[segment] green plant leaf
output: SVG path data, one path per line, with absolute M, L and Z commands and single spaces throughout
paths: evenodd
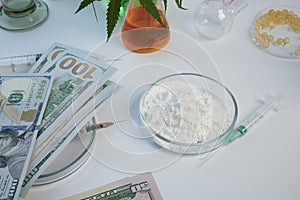
M 80 5 L 76 12 L 75 11 L 75 15 L 77 13 L 89 5 L 95 1 L 97 0 L 83 0 L 80 4 Z
M 121 0 L 110 0 L 109 4 L 108 5 L 106 16 L 107 26 L 107 42 L 111 36 L 112 33 L 117 23 L 119 17 L 119 13 L 121 5 Z
M 178 8 L 185 10 L 188 10 L 182 6 L 182 0 L 175 0 L 176 3 Z
M 167 0 L 163 0 L 165 11 L 166 14 L 168 3 L 167 5 Z
M 98 19 L 95 6 L 93 1 L 92 5 L 94 14 L 97 22 L 98 22 Z
M 160 15 L 155 5 L 152 0 L 139 0 L 141 4 L 146 10 L 149 14 L 151 14 L 163 27 L 164 25 L 160 17 Z

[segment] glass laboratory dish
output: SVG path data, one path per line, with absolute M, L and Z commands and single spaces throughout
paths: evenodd
M 279 6 L 275 6 L 263 9 L 256 16 L 253 22 L 250 35 L 252 40 L 257 47 L 262 50 L 270 54 L 281 58 L 292 59 L 300 59 L 300 8 L 295 6 L 281 5 Z
M 96 131 L 92 131 L 87 134 L 85 133 L 80 134 L 80 133 L 76 135 L 72 141 L 66 146 L 62 153 L 60 153 L 38 179 L 35 181 L 34 186 L 41 185 L 49 184 L 63 179 L 74 173 L 83 166 L 90 157 L 92 149 L 94 145 L 94 141 L 96 137 Z M 89 123 L 93 124 L 96 122 L 94 116 Z
M 213 79 L 199 74 L 189 73 L 180 73 L 167 76 L 160 79 L 150 86 L 141 97 L 139 107 L 141 119 L 151 136 L 153 141 L 159 145 L 171 151 L 186 154 L 199 154 L 209 152 L 223 145 L 232 132 L 234 128 L 237 119 L 238 109 L 236 101 L 232 93 L 224 85 Z

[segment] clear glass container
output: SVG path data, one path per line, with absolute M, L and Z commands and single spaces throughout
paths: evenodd
M 225 86 L 213 79 L 199 74 L 187 73 L 180 73 L 163 77 L 150 86 L 141 98 L 139 107 L 141 119 L 148 131 L 152 136 L 152 140 L 159 145 L 171 151 L 186 154 L 200 154 L 209 152 L 221 146 L 232 133 L 237 120 L 238 109 L 236 101 L 233 95 Z
M 296 6 L 282 5 L 274 6 L 262 9 L 255 17 L 252 25 L 251 32 L 251 38 L 255 45 L 260 49 L 274 56 L 287 59 L 300 59 L 300 8 Z
M 159 50 L 165 46 L 168 42 L 170 38 L 170 32 L 168 23 L 165 16 L 165 10 L 163 5 L 162 0 L 152 0 L 155 4 L 163 24 L 161 24 L 151 15 L 147 12 L 145 8 L 140 4 L 139 0 L 131 0 L 127 8 L 127 12 L 122 29 L 122 35 L 121 33 L 122 40 L 125 46 L 132 51 L 140 53 L 148 53 L 153 52 Z
M 42 1 L 40 0 L 1 0 L 2 5 L 0 7 L 0 27 L 9 30 L 23 30 L 31 28 L 41 24 L 41 23 L 45 21 L 48 15 L 48 8 L 46 4 Z
M 232 27 L 234 18 L 241 10 L 247 6 L 246 2 L 242 0 L 204 0 L 199 6 L 196 11 L 194 19 L 194 23 L 197 30 L 199 34 L 207 38 L 213 39 L 217 39 L 229 32 Z

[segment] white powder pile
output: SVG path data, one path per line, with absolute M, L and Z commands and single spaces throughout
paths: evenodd
M 180 80 L 167 80 L 162 83 L 155 85 L 146 92 L 143 97 L 140 104 L 140 110 L 142 118 L 149 128 L 153 130 L 154 132 L 171 141 L 190 144 L 193 143 L 200 143 L 204 141 L 217 138 L 229 126 L 231 121 L 226 108 L 224 104 L 216 95 L 212 94 L 209 90 L 201 88 L 196 85 Z

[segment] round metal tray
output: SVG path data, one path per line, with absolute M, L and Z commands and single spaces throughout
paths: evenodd
M 95 135 L 95 130 L 93 133 L 87 134 L 76 135 L 70 143 L 63 151 L 51 164 L 37 180 L 34 184 L 34 186 L 47 184 L 55 182 L 65 178 L 70 175 L 77 171 L 88 159 L 91 155 L 90 152 L 94 145 Z M 95 123 L 95 119 L 93 117 L 92 122 Z

